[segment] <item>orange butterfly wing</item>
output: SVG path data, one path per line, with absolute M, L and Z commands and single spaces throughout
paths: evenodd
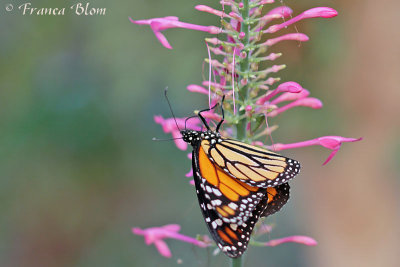
M 300 170 L 300 165 L 298 161 L 284 157 L 278 154 L 262 148 L 244 143 L 236 140 L 228 139 L 221 139 L 221 141 L 215 144 L 210 144 L 209 140 L 202 140 L 201 146 L 211 161 L 214 163 L 225 172 L 245 183 L 251 186 L 262 187 L 273 187 L 285 183 L 296 176 Z

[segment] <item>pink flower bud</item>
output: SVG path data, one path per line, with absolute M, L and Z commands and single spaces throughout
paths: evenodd
M 260 105 L 264 104 L 267 101 L 279 93 L 285 92 L 296 93 L 300 93 L 303 89 L 300 84 L 299 84 L 295 82 L 287 82 L 280 84 L 276 89 L 257 100 L 256 104 Z
M 228 17 L 228 15 L 221 11 L 217 10 L 205 5 L 196 5 L 195 8 L 196 10 L 209 13 L 215 15 L 219 17 Z
M 309 107 L 314 109 L 318 109 L 322 108 L 323 104 L 322 103 L 319 99 L 310 97 L 308 97 L 306 98 L 300 99 L 296 101 L 299 106 L 302 106 Z
M 317 244 L 316 240 L 313 239 L 313 238 L 306 236 L 291 236 L 283 238 L 267 241 L 269 242 L 264 243 L 264 246 L 270 246 L 272 247 L 280 245 L 284 243 L 290 243 L 288 242 L 303 244 L 309 246 L 316 246 Z
M 318 109 L 322 108 L 322 103 L 319 99 L 313 98 L 302 98 L 297 100 L 296 100 L 291 103 L 290 103 L 275 110 L 270 113 L 269 114 L 270 117 L 274 117 L 283 112 L 294 107 L 301 106 L 309 107 L 314 109 Z
M 221 116 L 217 114 L 212 111 L 204 111 L 206 112 L 202 112 L 201 115 L 205 118 L 214 120 L 218 121 L 221 120 Z
M 187 90 L 191 92 L 194 92 L 203 94 L 208 95 L 208 90 L 201 86 L 193 84 L 187 86 Z
M 315 18 L 319 17 L 324 18 L 330 18 L 334 17 L 338 15 L 338 13 L 335 9 L 327 7 L 317 7 L 305 11 L 304 13 L 303 11 L 303 18 Z
M 206 38 L 206 41 L 211 44 L 215 45 L 219 45 L 223 42 L 221 41 L 217 38 L 213 37 L 215 38 Z
M 304 42 L 309 40 L 309 37 L 306 35 L 302 33 L 291 33 L 283 35 L 282 36 L 270 39 L 269 39 L 261 45 L 264 45 L 271 46 L 279 42 L 287 40 L 293 40 L 297 41 Z
M 257 3 L 260 5 L 269 4 L 274 3 L 274 0 L 262 0 Z
M 230 17 L 240 22 L 244 21 L 243 20 L 240 16 L 240 15 L 234 12 L 230 12 L 229 14 L 229 18 Z
M 286 18 L 290 17 L 293 12 L 294 11 L 290 8 L 286 6 L 280 6 L 270 10 L 267 14 L 267 16 L 270 15 L 279 15 L 284 18 Z
M 267 56 L 262 59 L 264 60 L 269 60 L 273 61 L 278 58 L 282 56 L 282 53 L 272 53 Z

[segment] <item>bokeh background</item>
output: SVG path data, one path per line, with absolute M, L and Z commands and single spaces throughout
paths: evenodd
M 205 25 L 218 24 L 220 19 L 192 9 L 201 2 L 172 0 L 124 1 L 90 0 L 90 6 L 108 8 L 105 16 L 77 16 L 69 13 L 63 16 L 23 16 L 15 10 L 6 13 L 5 6 L 11 2 L 15 7 L 26 2 L 18 0 L 1 0 L 0 15 L 0 266 L 176 266 L 180 260 L 183 266 L 227 266 L 228 260 L 223 256 L 212 257 L 212 250 L 201 249 L 173 240 L 168 241 L 173 254 L 171 259 L 162 258 L 153 246 L 145 246 L 142 237 L 131 235 L 130 228 L 136 226 L 144 228 L 179 222 L 185 235 L 207 234 L 207 230 L 199 210 L 194 190 L 184 175 L 191 168 L 185 152 L 177 150 L 172 142 L 152 142 L 151 137 L 167 137 L 153 121 L 153 115 L 160 114 L 169 118 L 169 112 L 162 90 L 168 85 L 174 111 L 182 118 L 207 105 L 206 98 L 185 91 L 186 85 L 202 81 L 202 60 L 208 55 L 203 40 L 207 34 L 177 29 L 168 30 L 166 35 L 175 49 L 169 51 L 160 45 L 149 28 L 130 24 L 128 17 L 139 19 L 175 15 L 183 21 Z M 316 247 L 288 244 L 273 248 L 249 248 L 246 260 L 248 266 L 399 266 L 399 194 L 400 130 L 399 117 L 400 51 L 399 18 L 400 2 L 396 0 L 333 1 L 323 0 L 285 0 L 286 4 L 294 9 L 296 14 L 314 6 L 331 6 L 339 11 L 339 16 L 330 20 L 320 19 L 307 20 L 297 24 L 297 28 L 312 38 L 300 46 L 295 42 L 282 43 L 279 48 L 285 55 L 277 62 L 288 64 L 288 68 L 280 73 L 283 81 L 294 80 L 303 85 L 324 102 L 324 108 L 318 111 L 301 108 L 287 112 L 274 122 L 281 126 L 273 135 L 274 142 L 295 142 L 326 135 L 339 135 L 349 137 L 365 137 L 362 142 L 343 145 L 336 157 L 326 167 L 321 165 L 330 152 L 317 146 L 285 152 L 302 162 L 303 172 L 292 183 L 291 200 L 282 212 L 267 221 L 275 226 L 268 239 L 297 234 L 313 236 L 320 243 Z M 33 7 L 69 7 L 77 1 L 35 1 Z M 218 7 L 217 1 L 203 0 L 202 4 Z

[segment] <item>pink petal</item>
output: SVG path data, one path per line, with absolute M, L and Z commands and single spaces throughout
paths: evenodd
M 156 37 L 160 42 L 163 46 L 169 49 L 172 49 L 172 47 L 169 43 L 165 36 L 160 32 L 154 31 L 154 33 Z
M 186 174 L 184 175 L 187 177 L 192 177 L 193 175 L 193 169 L 191 168 L 189 172 Z
M 171 252 L 166 243 L 162 240 L 158 240 L 154 242 L 154 243 L 157 249 L 162 256 L 169 258 L 172 256 Z
M 181 228 L 182 227 L 178 224 L 170 224 L 162 226 L 162 230 L 163 229 L 167 231 L 174 232 L 179 232 Z
M 326 165 L 336 154 L 339 150 L 340 146 L 339 144 L 339 147 L 336 149 L 332 150 L 332 151 L 328 157 L 323 164 L 324 165 Z
M 138 235 L 144 235 L 145 233 L 145 231 L 137 227 L 135 227 L 131 229 L 132 233 Z

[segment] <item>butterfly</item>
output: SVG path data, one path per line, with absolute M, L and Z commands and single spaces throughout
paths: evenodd
M 197 115 L 203 123 L 207 130 L 205 131 L 181 130 L 182 140 L 192 145 L 192 165 L 196 191 L 200 207 L 208 229 L 220 249 L 231 258 L 239 257 L 246 249 L 254 227 L 259 218 L 268 216 L 280 210 L 289 198 L 289 186 L 288 181 L 296 176 L 300 170 L 300 165 L 298 161 L 283 156 L 268 150 L 233 139 L 221 137 L 219 130 L 224 120 L 224 112 L 222 106 L 224 98 L 222 98 L 221 107 L 222 119 L 217 125 L 215 131 L 211 130 L 201 113 L 216 108 L 214 107 L 200 111 Z

